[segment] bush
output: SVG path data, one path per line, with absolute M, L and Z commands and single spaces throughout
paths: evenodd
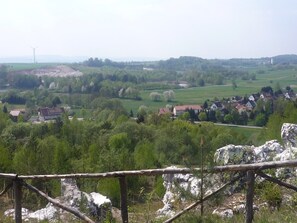
M 261 198 L 267 202 L 270 207 L 279 209 L 282 201 L 282 192 L 280 186 L 271 182 L 264 182 L 263 188 L 261 190 L 260 194 Z

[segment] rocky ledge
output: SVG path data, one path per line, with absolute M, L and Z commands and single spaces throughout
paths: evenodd
M 218 149 L 217 150 L 214 155 L 215 164 L 220 165 L 245 164 L 250 163 L 255 163 L 271 161 L 282 161 L 296 159 L 297 155 L 297 124 L 284 123 L 282 126 L 281 131 L 282 144 L 276 140 L 267 141 L 265 144 L 257 147 L 246 145 L 228 145 Z M 163 177 L 163 184 L 166 190 L 165 194 L 163 198 L 164 207 L 156 212 L 160 217 L 164 216 L 169 217 L 175 215 L 175 204 L 179 201 L 184 202 L 183 190 L 195 196 L 199 196 L 201 179 L 192 174 L 165 174 Z M 218 174 L 213 174 L 213 175 L 206 177 L 203 189 L 205 194 L 209 194 L 223 184 L 224 180 L 222 175 Z M 233 205 L 234 207 L 227 209 L 216 209 L 213 213 L 225 217 L 229 217 L 233 216 L 233 212 L 238 212 L 238 210 L 244 210 L 244 202 L 238 202 Z M 276 175 L 286 174 L 287 177 L 292 177 L 295 175 L 292 169 L 277 169 Z M 235 185 L 233 185 L 224 193 L 231 194 L 235 193 Z M 172 169 L 177 167 L 168 167 Z

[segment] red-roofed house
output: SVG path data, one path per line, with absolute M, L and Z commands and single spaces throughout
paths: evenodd
M 42 121 L 53 120 L 59 117 L 61 117 L 64 112 L 65 112 L 63 108 L 57 107 L 51 108 L 45 107 L 47 108 L 39 108 L 38 111 L 39 120 Z
M 172 113 L 169 108 L 160 108 L 159 111 L 158 115 L 170 114 L 171 116 Z
M 184 113 L 189 110 L 194 110 L 195 114 L 196 114 L 200 113 L 198 112 L 204 109 L 199 105 L 182 105 L 180 106 L 175 106 L 173 110 L 173 112 L 174 116 L 178 116 L 183 114 Z

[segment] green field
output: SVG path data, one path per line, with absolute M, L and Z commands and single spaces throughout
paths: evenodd
M 132 109 L 134 113 L 142 104 L 146 106 L 152 111 L 158 111 L 159 108 L 164 107 L 168 104 L 176 105 L 181 104 L 203 104 L 206 99 L 211 101 L 216 98 L 221 99 L 225 98 L 229 98 L 237 95 L 240 96 L 250 95 L 250 94 L 259 92 L 263 86 L 270 86 L 274 89 L 278 82 L 281 88 L 285 88 L 287 86 L 291 86 L 292 89 L 297 90 L 297 69 L 287 69 L 283 70 L 272 71 L 266 70 L 264 74 L 257 74 L 256 80 L 252 81 L 235 80 L 238 87 L 234 90 L 232 87 L 231 81 L 226 83 L 225 85 L 209 85 L 202 87 L 187 88 L 183 89 L 178 89 L 174 90 L 175 94 L 175 100 L 169 103 L 164 101 L 157 102 L 153 102 L 149 97 L 150 93 L 156 90 L 151 90 L 141 91 L 142 101 L 137 101 L 133 100 L 123 99 L 122 102 L 125 108 L 129 111 Z M 157 92 L 162 94 L 164 92 L 157 89 L 156 93 Z
M 28 70 L 41 68 L 55 66 L 59 64 L 55 63 L 34 63 L 36 64 L 32 63 L 7 63 L 9 64 L 5 64 L 9 67 L 9 70 L 13 71 Z

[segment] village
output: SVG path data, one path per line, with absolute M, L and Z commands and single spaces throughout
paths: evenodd
M 229 124 L 248 125 L 249 122 L 257 126 L 263 126 L 265 125 L 270 114 L 281 105 L 277 105 L 282 101 L 296 101 L 296 93 L 288 86 L 284 91 L 280 90 L 273 92 L 273 88 L 269 87 L 263 87 L 259 93 L 252 94 L 248 96 L 235 96 L 231 98 L 224 98 L 220 101 L 217 97 L 212 101 L 209 100 L 205 101 L 203 105 L 179 105 L 159 109 L 159 115 L 167 114 L 175 118 L 181 118 L 192 121 L 204 121 L 228 123 Z

